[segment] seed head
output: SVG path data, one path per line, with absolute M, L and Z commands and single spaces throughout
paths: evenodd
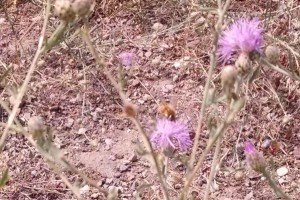
M 279 61 L 280 51 L 278 47 L 276 46 L 271 45 L 267 46 L 267 47 L 265 51 L 265 54 L 269 62 L 273 64 L 277 64 Z

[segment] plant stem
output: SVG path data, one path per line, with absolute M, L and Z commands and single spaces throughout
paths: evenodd
M 217 162 L 218 164 L 218 159 L 221 147 L 222 137 L 220 136 L 217 141 L 217 142 L 214 154 L 212 163 L 211 168 L 211 169 L 208 180 L 206 189 L 205 191 L 204 200 L 208 200 L 209 198 L 209 196 L 211 184 L 214 178 L 216 172 Z
M 262 173 L 266 178 L 268 181 L 268 183 L 273 190 L 276 194 L 277 195 L 280 197 L 282 197 L 288 200 L 291 200 L 291 197 L 290 197 L 283 191 L 281 187 L 280 188 L 272 178 L 270 174 L 267 170 L 268 169 L 264 169 Z
M 218 1 L 218 15 L 219 15 L 217 23 L 216 22 L 213 40 L 213 49 L 210 58 L 210 67 L 208 72 L 208 76 L 205 85 L 204 92 L 200 112 L 198 119 L 198 123 L 195 136 L 194 142 L 190 159 L 188 166 L 187 180 L 185 184 L 185 186 L 181 194 L 181 195 L 180 199 L 184 199 L 186 196 L 188 192 L 188 188 L 193 178 L 196 174 L 197 170 L 199 169 L 203 162 L 205 157 L 209 152 L 211 148 L 215 141 L 212 144 L 209 140 L 207 147 L 206 148 L 200 157 L 196 165 L 193 170 L 193 168 L 194 164 L 197 150 L 198 148 L 201 130 L 202 128 L 203 118 L 205 113 L 207 100 L 211 81 L 213 73 L 214 70 L 217 64 L 217 49 L 219 36 L 224 18 L 226 12 L 230 4 L 230 0 L 227 0 L 225 4 L 222 9 L 221 1 Z M 216 139 L 220 136 L 216 132 L 215 136 L 217 136 Z
M 278 66 L 271 63 L 267 60 L 265 58 L 261 57 L 261 59 L 262 63 L 266 65 L 272 69 L 278 72 L 291 78 L 292 79 L 297 80 L 295 81 L 300 81 L 300 77 L 299 76 L 295 74 L 290 72 L 290 71 L 283 69 Z
M 209 140 L 205 149 L 198 160 L 197 164 L 189 174 L 187 177 L 184 187 L 179 199 L 181 200 L 185 200 L 187 198 L 185 198 L 188 192 L 188 189 L 191 183 L 197 172 L 201 166 L 206 156 L 210 151 L 214 144 L 217 140 L 220 136 L 221 137 L 226 130 L 227 128 L 230 124 L 225 120 L 218 128 L 216 131 L 215 135 L 210 139 Z
M 203 118 L 205 113 L 207 100 L 211 81 L 213 73 L 214 70 L 217 64 L 217 60 L 216 56 L 218 43 L 219 35 L 221 31 L 221 27 L 223 22 L 224 16 L 229 6 L 231 0 L 227 0 L 223 8 L 221 8 L 221 4 L 219 5 L 219 9 L 218 12 L 219 16 L 215 29 L 213 40 L 213 50 L 210 57 L 210 67 L 208 72 L 208 76 L 205 85 L 201 107 L 200 112 L 198 119 L 198 123 L 197 127 L 193 146 L 192 151 L 190 158 L 189 165 L 188 169 L 191 170 L 194 164 L 195 160 L 196 153 L 198 148 L 201 130 L 202 128 Z
M 37 62 L 41 56 L 43 52 L 42 49 L 43 41 L 44 41 L 47 24 L 50 13 L 50 7 L 51 9 L 50 0 L 47 0 L 46 14 L 45 15 L 43 26 L 40 37 L 38 47 L 32 62 L 26 76 L 24 81 L 20 89 L 20 91 L 17 95 L 15 105 L 14 105 L 11 113 L 9 116 L 7 123 L 0 140 L 0 153 L 1 153 L 5 144 L 5 141 L 8 136 L 9 131 L 10 127 L 13 123 L 15 117 L 16 117 L 19 106 L 21 103 L 23 96 L 24 96 L 31 78 L 36 66 Z

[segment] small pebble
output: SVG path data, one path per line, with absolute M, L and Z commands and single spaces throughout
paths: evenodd
M 91 188 L 87 185 L 84 185 L 82 188 L 81 187 L 79 192 L 81 195 L 87 193 L 90 189 Z
M 75 121 L 71 118 L 68 118 L 66 123 L 66 127 L 69 128 L 71 128 L 73 126 L 74 122 Z
M 92 199 L 97 199 L 98 198 L 100 194 L 98 193 L 93 193 L 91 196 Z
M 237 171 L 234 176 L 236 180 L 240 180 L 244 178 L 243 177 L 244 175 L 242 171 Z
M 288 174 L 288 168 L 287 168 L 284 166 L 281 167 L 276 170 L 278 176 L 280 177 L 285 175 Z
M 122 164 L 119 168 L 120 173 L 121 172 L 125 172 L 129 170 L 130 166 Z
M 80 135 L 85 134 L 87 130 L 85 129 L 87 128 L 80 128 L 78 131 L 79 136 Z
M 177 190 L 179 190 L 182 186 L 182 184 L 177 184 L 173 187 Z

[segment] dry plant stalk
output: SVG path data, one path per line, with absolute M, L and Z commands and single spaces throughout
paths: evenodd
M 49 16 L 50 14 L 50 10 L 51 6 L 50 4 L 50 0 L 47 0 L 47 3 L 45 16 L 43 26 L 39 40 L 38 48 L 28 71 L 25 79 L 16 98 L 16 102 L 12 110 L 12 112 L 9 116 L 7 123 L 0 140 L 0 153 L 2 152 L 5 142 L 6 138 L 7 138 L 10 127 L 13 123 L 15 116 L 16 118 L 17 111 L 22 100 L 23 96 L 24 96 L 33 73 L 35 69 L 37 63 L 43 52 L 42 48 L 45 37 L 46 30 Z

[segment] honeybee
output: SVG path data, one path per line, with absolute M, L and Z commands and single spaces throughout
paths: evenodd
M 170 103 L 165 101 L 161 101 L 159 104 L 158 109 L 158 113 L 159 113 L 165 117 L 173 121 L 176 119 L 176 111 L 175 107 L 173 103 Z

